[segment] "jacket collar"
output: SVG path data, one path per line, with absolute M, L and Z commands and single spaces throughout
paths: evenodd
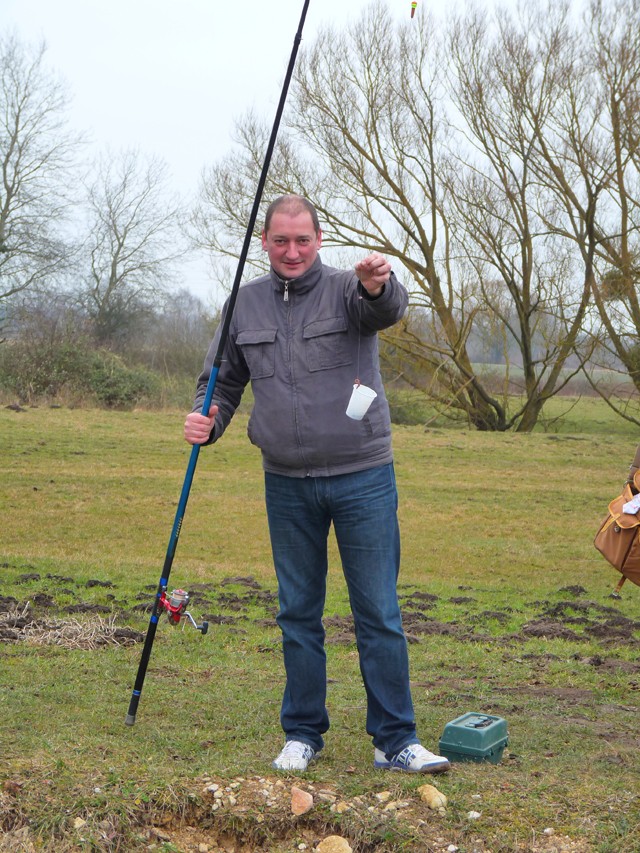
M 285 284 L 288 284 L 289 290 L 299 294 L 307 291 L 314 287 L 320 280 L 322 275 L 323 265 L 319 255 L 318 255 L 313 264 L 303 275 L 292 279 L 284 279 L 279 276 L 271 266 L 270 271 L 270 277 L 275 290 L 284 292 Z

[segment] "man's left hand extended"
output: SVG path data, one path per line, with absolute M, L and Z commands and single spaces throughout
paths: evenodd
M 369 295 L 374 297 L 380 295 L 384 286 L 389 279 L 391 271 L 391 265 L 383 255 L 377 252 L 373 252 L 355 265 L 355 271 L 358 276 L 360 282 L 367 291 Z

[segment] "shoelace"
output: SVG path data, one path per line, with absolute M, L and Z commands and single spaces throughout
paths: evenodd
M 306 755 L 307 751 L 311 751 L 311 748 L 305 744 L 293 741 L 288 741 L 285 746 L 282 752 L 282 757 L 293 758 L 301 758 Z

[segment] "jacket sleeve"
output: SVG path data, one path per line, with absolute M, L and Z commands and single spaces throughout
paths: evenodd
M 355 285 L 348 286 L 349 311 L 352 322 L 359 326 L 362 334 L 374 334 L 395 324 L 403 317 L 408 305 L 408 294 L 404 286 L 400 283 L 392 271 L 389 281 L 385 283 L 383 291 L 378 297 L 371 297 L 354 275 Z
M 226 429 L 239 405 L 245 388 L 250 378 L 250 373 L 241 351 L 234 342 L 236 337 L 232 324 L 224 347 L 222 359 L 215 382 L 212 401 L 219 409 L 208 445 L 217 441 Z M 219 343 L 222 325 L 222 320 L 211 343 L 205 359 L 203 369 L 197 380 L 196 394 L 192 411 L 201 411 Z M 223 318 L 227 308 L 226 304 L 223 311 Z

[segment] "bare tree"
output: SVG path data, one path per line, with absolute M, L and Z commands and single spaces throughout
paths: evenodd
M 152 321 L 145 330 L 127 349 L 127 355 L 134 360 L 168 376 L 187 376 L 191 378 L 198 373 L 202 366 L 203 354 L 206 350 L 214 333 L 218 318 L 218 313 L 209 309 L 199 297 L 183 288 L 166 295 L 162 303 L 153 312 Z
M 44 62 L 45 46 L 31 48 L 20 42 L 15 35 L 0 36 L 0 301 L 51 281 L 64 268 L 69 252 L 62 231 L 70 204 L 68 188 L 76 183 L 69 177 L 74 167 L 74 159 L 80 140 L 68 131 L 66 113 L 69 100 L 65 88 L 46 67 Z
M 607 203 L 605 213 L 596 224 L 598 276 L 592 282 L 594 300 L 605 334 L 601 336 L 608 363 L 622 364 L 631 379 L 636 392 L 640 391 L 640 51 L 640 2 L 615 2 L 612 9 L 598 0 L 591 4 L 588 22 L 591 39 L 591 49 L 595 57 L 595 74 L 602 114 L 600 124 L 607 132 L 610 142 L 608 149 L 610 178 L 604 188 Z M 607 386 L 595 381 L 594 386 L 618 413 L 640 425 L 640 412 L 636 394 L 630 407 L 629 394 L 613 395 Z
M 343 32 L 328 29 L 320 34 L 314 46 L 299 61 L 287 121 L 288 133 L 282 133 L 266 193 L 267 198 L 285 192 L 300 192 L 313 200 L 324 223 L 324 246 L 353 261 L 362 251 L 379 250 L 397 261 L 409 283 L 414 308 L 422 309 L 419 320 L 422 329 L 428 316 L 430 338 L 415 335 L 411 321 L 388 335 L 389 351 L 424 365 L 420 376 L 413 368 L 404 377 L 428 389 L 431 395 L 448 406 L 452 400 L 478 428 L 501 428 L 477 378 L 465 347 L 468 327 L 467 296 L 451 265 L 450 229 L 438 167 L 444 141 L 444 91 L 440 63 L 432 49 L 432 22 L 426 19 L 422 27 L 396 27 L 386 7 L 377 3 L 368 8 L 362 21 Z M 233 253 L 238 233 L 238 219 L 248 208 L 266 138 L 266 128 L 252 115 L 238 126 L 242 150 L 205 175 L 199 219 L 201 242 L 218 252 Z M 389 51 L 389 33 L 395 31 L 397 49 Z
M 582 271 L 580 319 L 583 333 L 591 337 L 590 366 L 599 352 L 610 365 L 621 365 L 640 391 L 640 312 L 637 287 L 640 282 L 639 207 L 640 77 L 640 5 L 637 1 L 604 3 L 597 0 L 586 9 L 583 27 L 571 25 L 568 7 L 549 6 L 544 9 L 543 45 L 539 55 L 546 57 L 546 65 L 538 60 L 533 74 L 544 79 L 550 96 L 544 108 L 528 87 L 521 86 L 523 120 L 532 136 L 530 167 L 541 190 L 537 209 L 546 231 L 571 246 L 570 252 Z M 609 383 L 603 387 L 585 363 L 583 372 L 621 414 L 629 415 L 628 399 L 616 402 Z M 527 72 L 519 60 L 524 51 L 523 39 L 510 33 L 506 40 L 509 45 L 509 62 L 518 67 L 521 80 Z M 588 295 L 596 306 L 585 303 Z
M 486 26 L 481 15 L 469 9 L 446 37 L 428 13 L 397 26 L 384 5 L 374 2 L 359 21 L 342 32 L 327 29 L 299 59 L 286 126 L 272 165 L 266 198 L 285 192 L 300 192 L 314 201 L 325 224 L 325 246 L 350 254 L 374 248 L 396 260 L 410 289 L 412 308 L 405 323 L 384 335 L 398 374 L 425 391 L 446 411 L 460 413 L 478 429 L 531 431 L 546 401 L 564 387 L 591 351 L 584 334 L 589 327 L 595 263 L 603 241 L 595 223 L 609 167 L 596 145 L 591 151 L 592 165 L 588 175 L 571 161 L 566 116 L 586 106 L 591 93 L 581 74 L 567 5 L 530 5 L 518 16 L 502 11 Z M 266 140 L 267 129 L 252 115 L 238 125 L 240 150 L 205 175 L 199 221 L 201 244 L 232 256 L 238 243 L 239 225 L 246 220 Z M 504 381 L 496 392 L 496 380 L 472 359 L 476 341 L 490 329 L 503 347 Z M 566 194 L 558 194 L 558 157 L 548 158 L 544 150 L 562 152 Z M 579 216 L 568 212 L 566 186 L 585 203 Z M 588 124 L 582 124 L 581 140 L 588 142 Z M 626 108 L 627 127 L 634 120 Z
M 503 11 L 492 26 L 478 13 L 468 14 L 453 27 L 451 49 L 454 73 L 451 91 L 465 125 L 470 146 L 452 153 L 449 197 L 463 232 L 459 239 L 482 294 L 481 308 L 499 319 L 517 345 L 519 357 L 514 363 L 522 370 L 522 380 L 510 382 L 520 392 L 521 406 L 513 406 L 507 421 L 521 431 L 531 431 L 547 399 L 559 392 L 590 352 L 581 350 L 583 326 L 590 299 L 592 264 L 586 252 L 582 277 L 565 236 L 549 234 L 544 218 L 553 215 L 559 203 L 546 187 L 547 177 L 536 168 L 535 145 L 557 135 L 553 120 L 559 102 L 564 100 L 567 86 L 566 55 L 574 36 L 567 27 L 568 5 L 562 3 L 544 8 L 534 3 L 523 9 L 517 22 Z M 514 402 L 506 382 L 504 400 Z M 503 283 L 500 293 L 495 288 L 496 276 Z
M 115 155 L 106 155 L 97 164 L 95 181 L 88 187 L 88 236 L 85 282 L 80 298 L 94 325 L 99 343 L 115 345 L 135 332 L 135 327 L 163 294 L 174 277 L 176 263 L 186 252 L 180 229 L 181 213 L 180 204 L 168 194 L 166 187 L 166 165 L 152 158 L 146 160 L 136 151 L 131 150 Z

